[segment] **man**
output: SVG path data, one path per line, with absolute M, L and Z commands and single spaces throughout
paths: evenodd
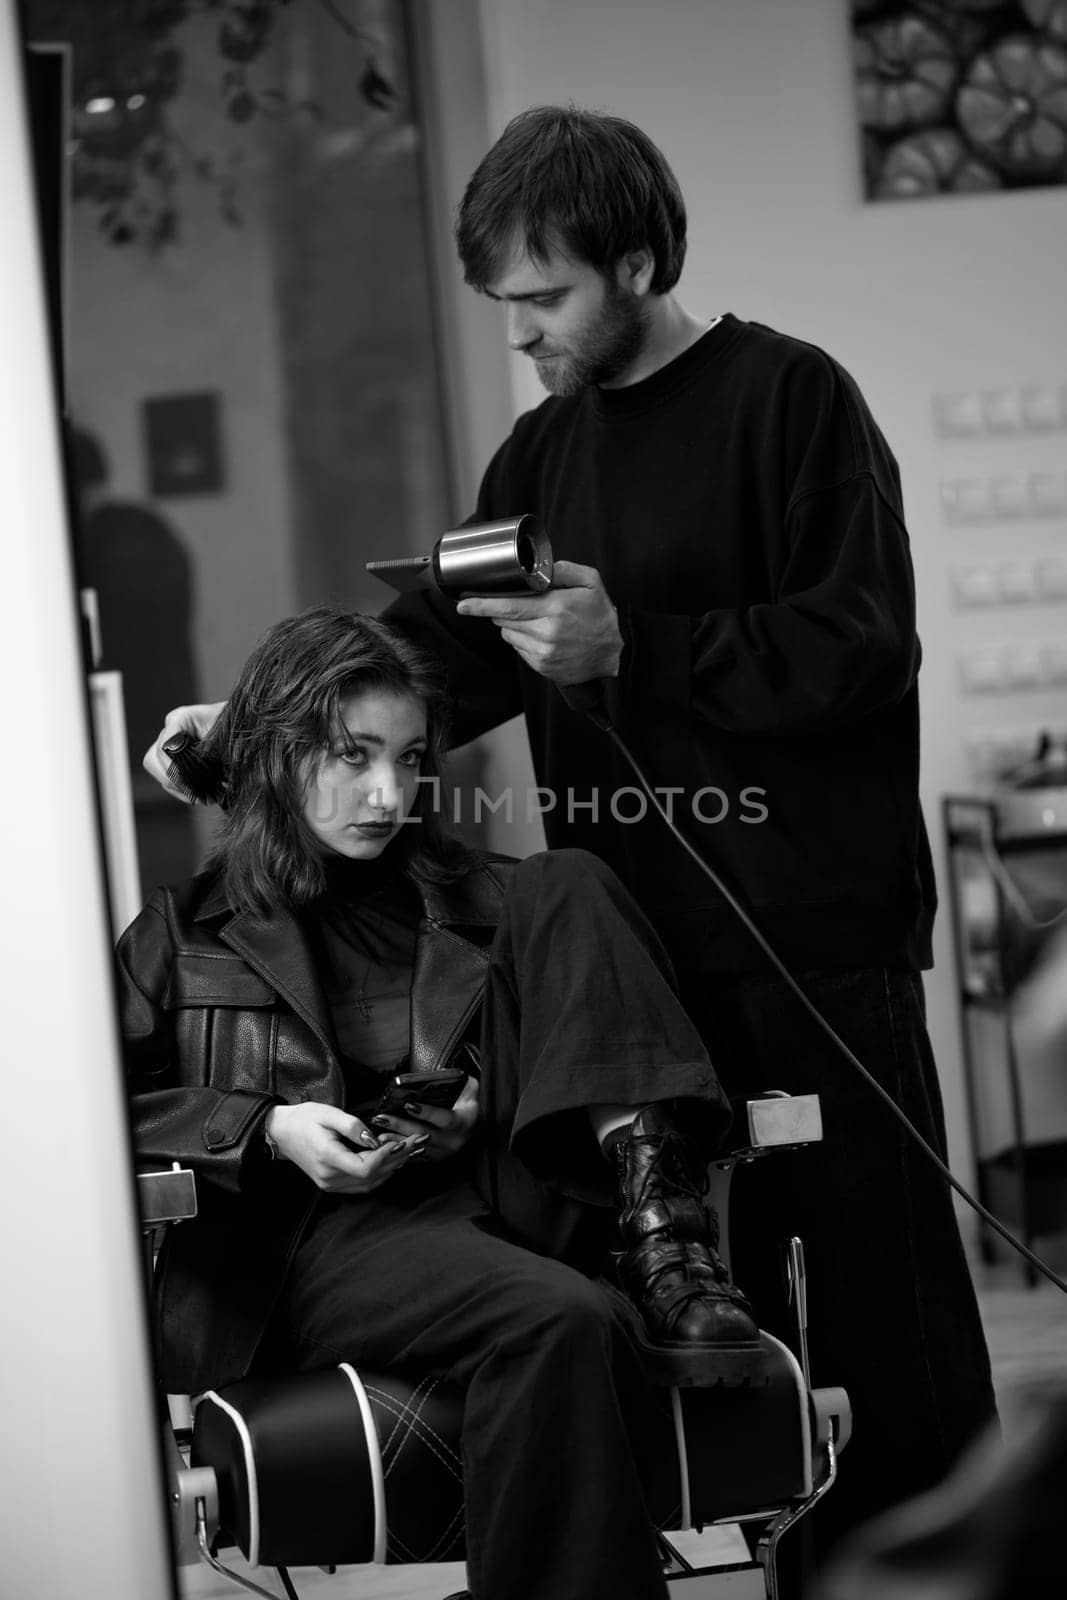
M 685 254 L 685 204 L 663 156 L 640 130 L 617 118 L 548 106 L 516 117 L 474 173 L 461 205 L 456 238 L 468 282 L 505 307 L 510 345 L 532 358 L 550 398 L 520 420 L 487 467 L 474 519 L 539 516 L 558 560 L 552 589 L 525 599 L 449 601 L 431 591 L 402 597 L 386 613 L 444 655 L 458 703 L 457 744 L 522 711 L 528 730 L 549 844 L 590 848 L 617 870 L 658 928 L 726 1091 L 739 1098 L 774 1088 L 821 1095 L 824 1144 L 756 1166 L 734 1186 L 734 1265 L 764 1325 L 789 1335 L 777 1247 L 795 1233 L 807 1246 L 812 1381 L 848 1387 L 855 1429 L 838 1484 L 819 1513 L 820 1541 L 938 1479 L 994 1409 L 987 1354 L 949 1192 L 885 1106 L 803 1008 L 747 929 L 646 802 L 616 744 L 568 705 L 558 688 L 600 681 L 609 718 L 649 775 L 680 829 L 729 884 L 815 1006 L 936 1149 L 945 1150 L 940 1095 L 924 1022 L 920 969 L 929 965 L 935 887 L 918 798 L 918 663 L 912 572 L 896 465 L 852 378 L 822 350 L 730 315 L 695 317 L 674 297 Z

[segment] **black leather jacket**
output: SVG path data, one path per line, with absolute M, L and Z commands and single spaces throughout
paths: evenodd
M 200 1215 L 171 1229 L 159 1260 L 153 1291 L 162 1379 L 169 1392 L 193 1391 L 242 1376 L 250 1365 L 319 1192 L 293 1164 L 268 1162 L 261 1125 L 271 1105 L 312 1100 L 343 1106 L 344 1081 L 329 1013 L 301 925 L 286 911 L 263 915 L 233 911 L 214 873 L 156 890 L 118 944 L 120 1012 L 137 1163 L 143 1170 L 179 1161 L 196 1171 Z M 455 883 L 423 888 L 411 1001 L 411 1070 L 443 1067 L 476 1019 L 510 862 L 485 858 Z

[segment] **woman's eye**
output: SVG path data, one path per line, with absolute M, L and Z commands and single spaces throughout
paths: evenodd
M 414 768 L 420 767 L 423 759 L 423 751 L 419 750 L 412 750 L 405 753 L 400 759 L 401 763 L 407 766 Z
M 345 751 L 340 753 L 339 758 L 343 764 L 354 767 L 362 766 L 365 762 L 366 758 L 364 750 L 358 749 L 351 751 Z

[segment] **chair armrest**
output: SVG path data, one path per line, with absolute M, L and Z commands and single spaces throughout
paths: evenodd
M 736 1164 L 752 1161 L 774 1149 L 795 1149 L 803 1145 L 821 1141 L 823 1135 L 819 1095 L 789 1095 L 781 1091 L 770 1091 L 756 1099 L 732 1101 L 735 1129 L 746 1128 L 748 1142 L 724 1152 L 713 1160 L 712 1167 L 724 1171 Z
M 192 1170 L 175 1163 L 170 1169 L 137 1173 L 138 1199 L 142 1230 L 149 1231 L 167 1224 L 193 1218 L 197 1215 L 197 1204 L 195 1175 Z

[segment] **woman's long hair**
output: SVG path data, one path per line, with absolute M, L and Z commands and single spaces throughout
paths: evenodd
M 474 856 L 441 828 L 436 806 L 446 721 L 445 671 L 437 659 L 376 618 L 321 606 L 270 627 L 246 661 L 223 712 L 205 742 L 204 754 L 220 763 L 226 773 L 226 802 L 210 865 L 222 869 L 230 903 L 237 909 L 267 910 L 280 904 L 299 909 L 320 897 L 327 884 L 319 844 L 303 816 L 305 798 L 317 766 L 331 748 L 343 747 L 348 738 L 341 714 L 342 702 L 354 695 L 383 691 L 412 697 L 426 710 L 427 744 L 412 819 L 388 846 L 389 853 L 414 880 L 446 882 L 468 871 Z

